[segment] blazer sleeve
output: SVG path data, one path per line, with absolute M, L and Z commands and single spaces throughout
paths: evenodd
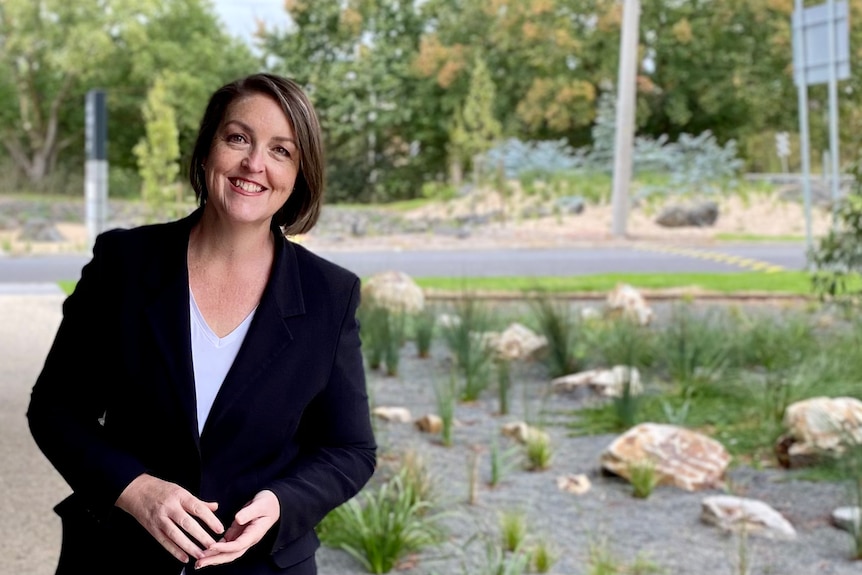
M 145 469 L 141 462 L 109 441 L 106 437 L 100 420 L 106 411 L 112 380 L 111 376 L 110 329 L 106 319 L 110 313 L 111 292 L 109 278 L 112 271 L 107 258 L 112 232 L 98 236 L 93 251 L 93 258 L 82 270 L 82 275 L 74 291 L 64 302 L 62 320 L 41 372 L 32 390 L 27 416 L 31 432 L 38 446 L 68 483 L 97 517 L 109 514 L 122 490 Z
M 276 481 L 269 488 L 276 494 L 281 506 L 279 525 L 272 551 L 276 552 L 314 528 L 328 512 L 357 494 L 373 474 L 376 463 L 376 446 L 371 425 L 368 399 L 356 312 L 359 304 L 359 279 L 355 278 L 340 328 L 334 354 L 330 379 L 324 390 L 313 399 L 303 414 L 299 432 L 304 451 L 288 475 Z

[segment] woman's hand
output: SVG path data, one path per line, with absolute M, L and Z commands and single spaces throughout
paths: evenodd
M 191 556 L 198 560 L 204 556 L 202 547 L 207 550 L 216 542 L 206 531 L 201 524 L 205 525 L 215 533 L 224 533 L 224 527 L 214 513 L 218 506 L 215 502 L 202 501 L 183 488 L 176 484 L 162 480 L 147 474 L 142 474 L 132 481 L 121 494 L 115 505 L 130 514 L 169 552 L 177 559 L 185 564 Z
M 236 514 L 233 522 L 219 542 L 209 546 L 195 564 L 195 569 L 226 563 L 235 560 L 245 553 L 249 548 L 258 543 L 279 518 L 280 514 L 280 505 L 276 495 L 271 491 L 265 490 L 260 492 Z

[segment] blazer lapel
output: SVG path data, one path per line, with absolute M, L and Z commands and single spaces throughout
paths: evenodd
M 226 412 L 239 405 L 240 396 L 266 371 L 268 365 L 291 344 L 293 338 L 287 323 L 287 318 L 305 313 L 296 254 L 291 244 L 284 238 L 279 230 L 273 229 L 276 236 L 276 251 L 270 279 L 255 313 L 252 323 L 236 358 L 217 394 L 203 430 L 202 436 L 212 427 L 217 425 Z
M 168 384 L 174 391 L 186 420 L 187 429 L 200 449 L 196 409 L 195 388 L 190 339 L 190 318 L 187 255 L 189 231 L 199 215 L 199 211 L 177 223 L 175 235 L 171 235 L 161 248 L 156 250 L 156 263 L 150 272 L 141 276 L 151 283 L 155 296 L 146 310 L 147 317 L 171 380 Z

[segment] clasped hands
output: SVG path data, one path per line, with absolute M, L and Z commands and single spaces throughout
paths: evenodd
M 192 556 L 195 560 L 195 569 L 229 562 L 238 558 L 259 541 L 279 518 L 280 506 L 274 493 L 267 490 L 261 491 L 237 513 L 227 531 L 215 515 L 218 503 L 202 501 L 180 486 L 143 473 L 130 483 L 117 499 L 116 506 L 133 516 L 160 544 L 178 560 L 186 564 Z M 204 529 L 204 525 L 213 533 L 222 535 L 218 542 Z

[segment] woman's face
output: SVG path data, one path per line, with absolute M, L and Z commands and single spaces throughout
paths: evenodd
M 216 210 L 220 216 L 236 223 L 269 225 L 271 218 L 284 204 L 292 192 L 299 168 L 299 152 L 294 132 L 279 104 L 271 97 L 261 94 L 252 94 L 237 99 L 229 105 L 217 130 L 204 166 L 208 197 L 207 205 Z

